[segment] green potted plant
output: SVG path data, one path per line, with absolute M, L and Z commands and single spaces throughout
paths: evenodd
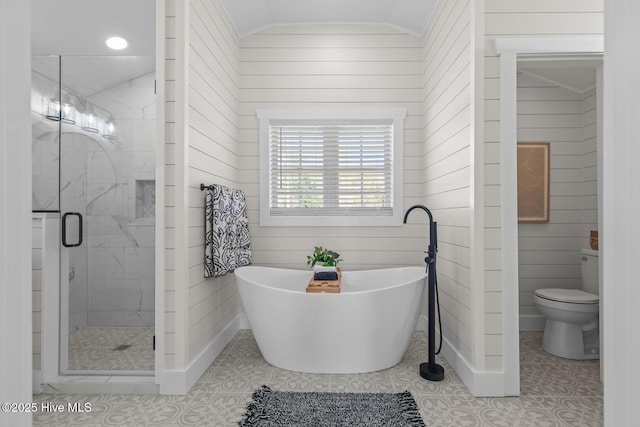
M 307 264 L 312 268 L 317 264 L 324 266 L 332 266 L 337 267 L 339 262 L 342 261 L 339 254 L 334 251 L 320 247 L 314 247 L 314 251 L 312 255 L 307 256 Z

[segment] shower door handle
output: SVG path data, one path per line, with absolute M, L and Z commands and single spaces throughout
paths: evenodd
M 81 214 L 77 212 L 68 212 L 63 215 L 62 220 L 62 243 L 64 247 L 79 247 L 82 243 L 83 227 L 82 223 L 83 219 Z M 76 243 L 71 243 L 67 241 L 67 222 L 69 218 L 74 216 L 77 217 L 78 223 L 78 235 Z

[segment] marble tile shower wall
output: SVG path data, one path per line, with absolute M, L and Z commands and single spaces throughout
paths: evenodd
M 154 141 L 155 117 L 154 73 L 150 73 L 86 98 L 99 109 L 110 113 L 118 126 L 118 141 L 110 141 L 95 133 L 88 133 L 75 126 L 62 124 L 62 154 L 60 180 L 62 212 L 80 212 L 85 219 L 84 243 L 81 248 L 70 250 L 70 332 L 85 326 L 150 326 L 154 324 L 154 259 L 155 231 Z M 34 166 L 34 202 L 42 206 L 57 205 L 55 190 L 49 182 L 57 182 L 58 143 L 55 123 L 34 114 Z

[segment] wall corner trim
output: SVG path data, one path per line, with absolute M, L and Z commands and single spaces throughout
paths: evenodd
M 242 323 L 242 316 L 238 314 L 215 338 L 184 370 L 167 370 L 158 374 L 159 378 L 160 394 L 167 395 L 186 395 L 189 391 L 208 368 L 224 349 L 238 331 Z

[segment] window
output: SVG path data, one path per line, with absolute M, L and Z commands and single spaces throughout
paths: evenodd
M 258 114 L 261 128 L 261 225 L 401 225 L 402 183 L 402 122 L 405 112 L 398 110 L 363 114 L 335 113 L 314 114 L 276 110 L 260 110 Z

